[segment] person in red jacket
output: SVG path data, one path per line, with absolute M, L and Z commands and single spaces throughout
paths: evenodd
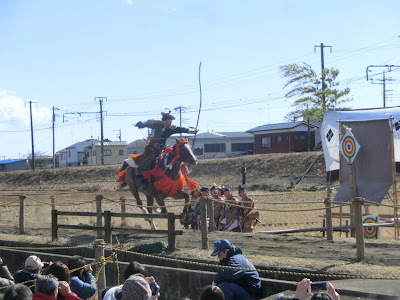
M 33 295 L 32 300 L 56 300 L 59 292 L 64 296 L 66 300 L 82 300 L 76 294 L 72 292 L 68 283 L 64 281 L 58 281 L 54 275 L 44 275 L 36 279 L 35 286 L 35 292 Z

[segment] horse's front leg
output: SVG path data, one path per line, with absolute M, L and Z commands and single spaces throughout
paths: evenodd
M 156 198 L 156 200 L 161 210 L 162 215 L 167 213 L 167 208 L 166 210 L 164 199 L 164 195 L 157 195 Z
M 186 214 L 187 214 L 188 210 L 189 200 L 189 196 L 186 192 L 182 191 L 181 191 L 173 198 L 178 199 L 185 199 L 185 203 L 184 205 L 183 212 L 181 213 Z
M 154 197 L 150 196 L 146 196 L 147 200 L 147 209 L 149 214 L 152 214 L 153 212 L 154 201 Z M 155 223 L 153 218 L 149 218 L 148 220 L 150 224 L 152 230 L 157 230 Z

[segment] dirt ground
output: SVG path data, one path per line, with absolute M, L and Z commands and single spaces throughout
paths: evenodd
M 255 155 L 233 158 L 202 160 L 192 170 L 189 176 L 201 185 L 224 184 L 234 187 L 240 183 L 239 167 L 246 161 L 248 168 L 248 192 L 257 199 L 258 207 L 279 207 L 283 212 L 266 211 L 262 213 L 261 218 L 263 223 L 259 225 L 256 233 L 250 234 L 215 232 L 209 234 L 210 249 L 214 241 L 221 238 L 226 238 L 243 249 L 247 257 L 255 264 L 270 266 L 346 274 L 357 274 L 400 279 L 400 243 L 391 239 L 366 241 L 366 258 L 361 262 L 356 262 L 355 240 L 336 233 L 333 242 L 327 242 L 320 232 L 310 234 L 304 233 L 285 235 L 274 235 L 262 233 L 264 231 L 289 228 L 318 227 L 322 225 L 321 211 L 312 213 L 300 212 L 293 215 L 283 211 L 294 207 L 293 202 L 299 208 L 323 206 L 323 200 L 325 196 L 325 169 L 322 153 L 302 153 L 271 155 Z M 47 170 L 7 172 L 0 172 L 0 205 L 2 206 L 0 220 L 0 239 L 27 241 L 51 244 L 50 217 L 50 210 L 35 199 L 49 203 L 49 195 L 56 194 L 59 210 L 67 208 L 73 211 L 94 211 L 94 195 L 101 193 L 108 199 L 117 199 L 121 196 L 132 198 L 127 190 L 118 191 L 116 181 L 119 166 L 104 166 L 102 167 L 82 167 Z M 182 236 L 177 236 L 177 251 L 171 254 L 178 257 L 190 257 L 204 259 L 209 259 L 211 250 L 201 250 L 201 232 L 188 229 Z M 134 245 L 159 241 L 167 241 L 167 237 L 162 235 L 149 235 L 133 233 L 115 233 L 114 243 L 118 242 L 127 247 Z M 89 244 L 95 239 L 95 232 L 60 230 L 58 244 L 78 245 Z M 18 235 L 17 203 L 13 203 L 22 192 L 30 196 L 30 201 L 26 209 L 31 218 L 25 221 L 26 234 Z M 298 180 L 314 161 L 314 164 L 305 178 L 294 190 L 289 190 L 290 182 Z M 137 228 L 149 228 L 148 223 L 143 220 L 139 220 L 130 225 Z M 116 204 L 111 201 L 104 204 L 104 210 L 109 209 L 118 211 Z M 84 224 L 95 224 L 95 218 L 78 221 Z M 127 212 L 138 212 L 136 207 L 129 207 Z M 169 209 L 177 214 L 181 207 Z M 163 229 L 166 224 L 159 221 L 158 226 Z M 72 217 L 63 220 L 73 223 Z M 177 227 L 181 230 L 181 225 L 177 223 Z M 389 236 L 394 231 L 389 229 Z M 36 216 L 40 216 L 39 223 Z M 334 188 L 338 183 L 333 183 Z

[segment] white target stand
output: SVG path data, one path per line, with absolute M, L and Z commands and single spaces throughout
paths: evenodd
M 364 233 L 362 222 L 362 216 L 361 207 L 364 203 L 364 199 L 358 197 L 354 198 L 354 189 L 353 184 L 354 180 L 353 169 L 353 163 L 355 159 L 360 148 L 359 144 L 352 133 L 350 129 L 347 129 L 345 134 L 342 139 L 340 145 L 340 150 L 342 154 L 347 160 L 349 168 L 349 198 L 352 203 L 351 215 L 351 227 L 355 228 L 355 232 L 351 232 L 351 236 L 355 236 L 356 240 L 357 252 L 357 260 L 360 261 L 365 258 L 365 254 Z

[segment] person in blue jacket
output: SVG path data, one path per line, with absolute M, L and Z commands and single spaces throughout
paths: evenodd
M 97 289 L 95 277 L 92 274 L 92 269 L 90 265 L 86 267 L 86 262 L 82 256 L 76 255 L 68 259 L 68 267 L 70 270 L 70 287 L 72 291 L 78 295 L 78 297 L 84 300 L 91 297 L 95 294 Z
M 258 273 L 254 266 L 244 257 L 242 249 L 232 244 L 226 239 L 222 239 L 214 242 L 215 249 L 211 255 L 212 256 L 217 256 L 220 261 L 219 265 L 224 266 L 228 266 L 231 268 L 222 268 L 218 273 L 214 275 L 214 283 L 219 285 L 224 294 L 226 300 L 232 300 L 239 299 L 243 300 L 250 299 L 258 299 L 261 291 L 261 281 Z

